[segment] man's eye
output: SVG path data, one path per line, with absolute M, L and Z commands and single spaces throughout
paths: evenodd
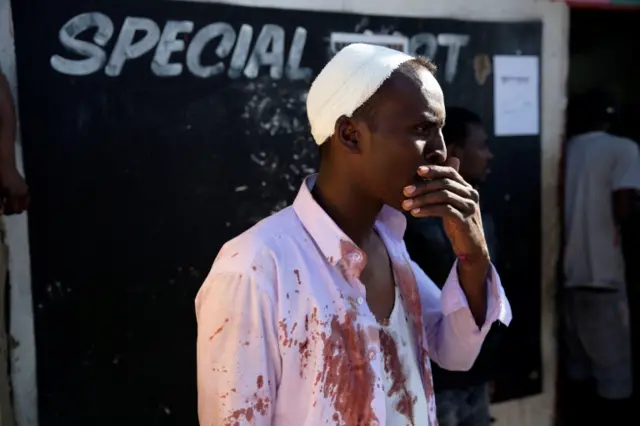
M 426 133 L 428 130 L 428 126 L 424 124 L 422 124 L 415 126 L 415 129 L 414 129 L 416 133 Z

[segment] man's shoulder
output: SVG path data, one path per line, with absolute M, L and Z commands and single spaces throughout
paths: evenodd
M 229 307 L 216 305 L 218 299 L 234 297 L 267 297 L 273 301 L 277 298 L 278 266 L 278 260 L 286 250 L 282 249 L 285 239 L 296 229 L 297 218 L 291 206 L 280 211 L 260 221 L 247 230 L 223 244 L 215 259 L 207 277 L 198 291 L 195 301 L 197 312 L 210 311 L 212 305 L 216 309 L 226 309 Z
M 260 264 L 264 269 L 270 269 L 276 265 L 277 261 L 300 235 L 305 231 L 297 217 L 293 208 L 290 206 L 262 220 L 244 232 L 225 243 L 220 250 L 213 264 L 212 273 L 255 271 Z
M 617 149 L 617 155 L 624 157 L 637 157 L 639 153 L 639 148 L 637 143 L 631 139 L 623 137 L 613 136 L 612 142 L 614 143 Z
M 583 142 L 578 145 L 591 146 L 596 146 L 605 145 L 609 147 L 609 151 L 612 149 L 628 149 L 631 147 L 637 147 L 637 143 L 626 137 L 607 132 L 598 132 L 594 134 L 577 135 L 571 140 Z M 602 154 L 606 154 L 603 150 Z
M 604 155 L 610 155 L 614 156 L 625 155 L 632 155 L 638 152 L 638 144 L 631 139 L 605 132 L 603 132 L 592 138 L 585 137 L 585 141 L 591 141 L 594 149 L 602 147 L 603 144 L 607 149 L 598 150 L 599 156 Z

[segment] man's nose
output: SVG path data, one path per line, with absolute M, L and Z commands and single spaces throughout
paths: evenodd
M 436 165 L 442 164 L 446 161 L 447 155 L 447 150 L 446 146 L 442 137 L 438 137 L 431 141 L 427 142 L 424 149 L 424 157 L 427 164 Z
M 427 164 L 432 165 L 438 165 L 443 164 L 446 160 L 447 156 L 447 152 L 446 147 L 425 153 L 425 159 Z

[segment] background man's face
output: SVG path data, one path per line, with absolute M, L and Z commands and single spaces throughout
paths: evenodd
M 467 134 L 467 138 L 463 146 L 450 146 L 451 155 L 460 158 L 460 168 L 459 172 L 464 179 L 471 183 L 478 183 L 484 181 L 487 175 L 490 171 L 489 164 L 493 156 L 487 144 L 488 137 L 485 130 L 482 125 L 476 124 L 468 124 Z

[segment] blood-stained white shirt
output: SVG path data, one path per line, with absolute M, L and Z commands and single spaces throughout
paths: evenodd
M 387 409 L 379 325 L 366 302 L 366 288 L 358 278 L 366 263 L 366 255 L 340 229 L 310 195 L 316 176 L 305 179 L 293 205 L 267 218 L 223 246 L 196 298 L 196 314 L 198 323 L 197 360 L 199 421 L 202 426 L 253 426 L 385 425 Z M 385 206 L 374 224 L 389 254 L 405 311 L 412 326 L 421 378 L 427 401 L 428 419 L 416 419 L 416 425 L 437 425 L 430 363 L 431 359 L 449 370 L 468 370 L 473 364 L 492 323 L 498 319 L 507 326 L 511 319 L 511 310 L 497 273 L 492 266 L 488 280 L 488 306 L 486 320 L 481 328 L 476 325 L 459 282 L 455 265 L 442 291 L 410 260 L 402 238 L 407 224 L 403 214 Z
M 380 339 L 382 354 L 382 387 L 386 396 L 386 426 L 404 426 L 409 425 L 422 426 L 429 425 L 428 404 L 421 377 L 412 325 L 409 317 L 405 312 L 399 289 L 396 286 L 394 306 L 391 314 L 387 322 L 381 325 Z

